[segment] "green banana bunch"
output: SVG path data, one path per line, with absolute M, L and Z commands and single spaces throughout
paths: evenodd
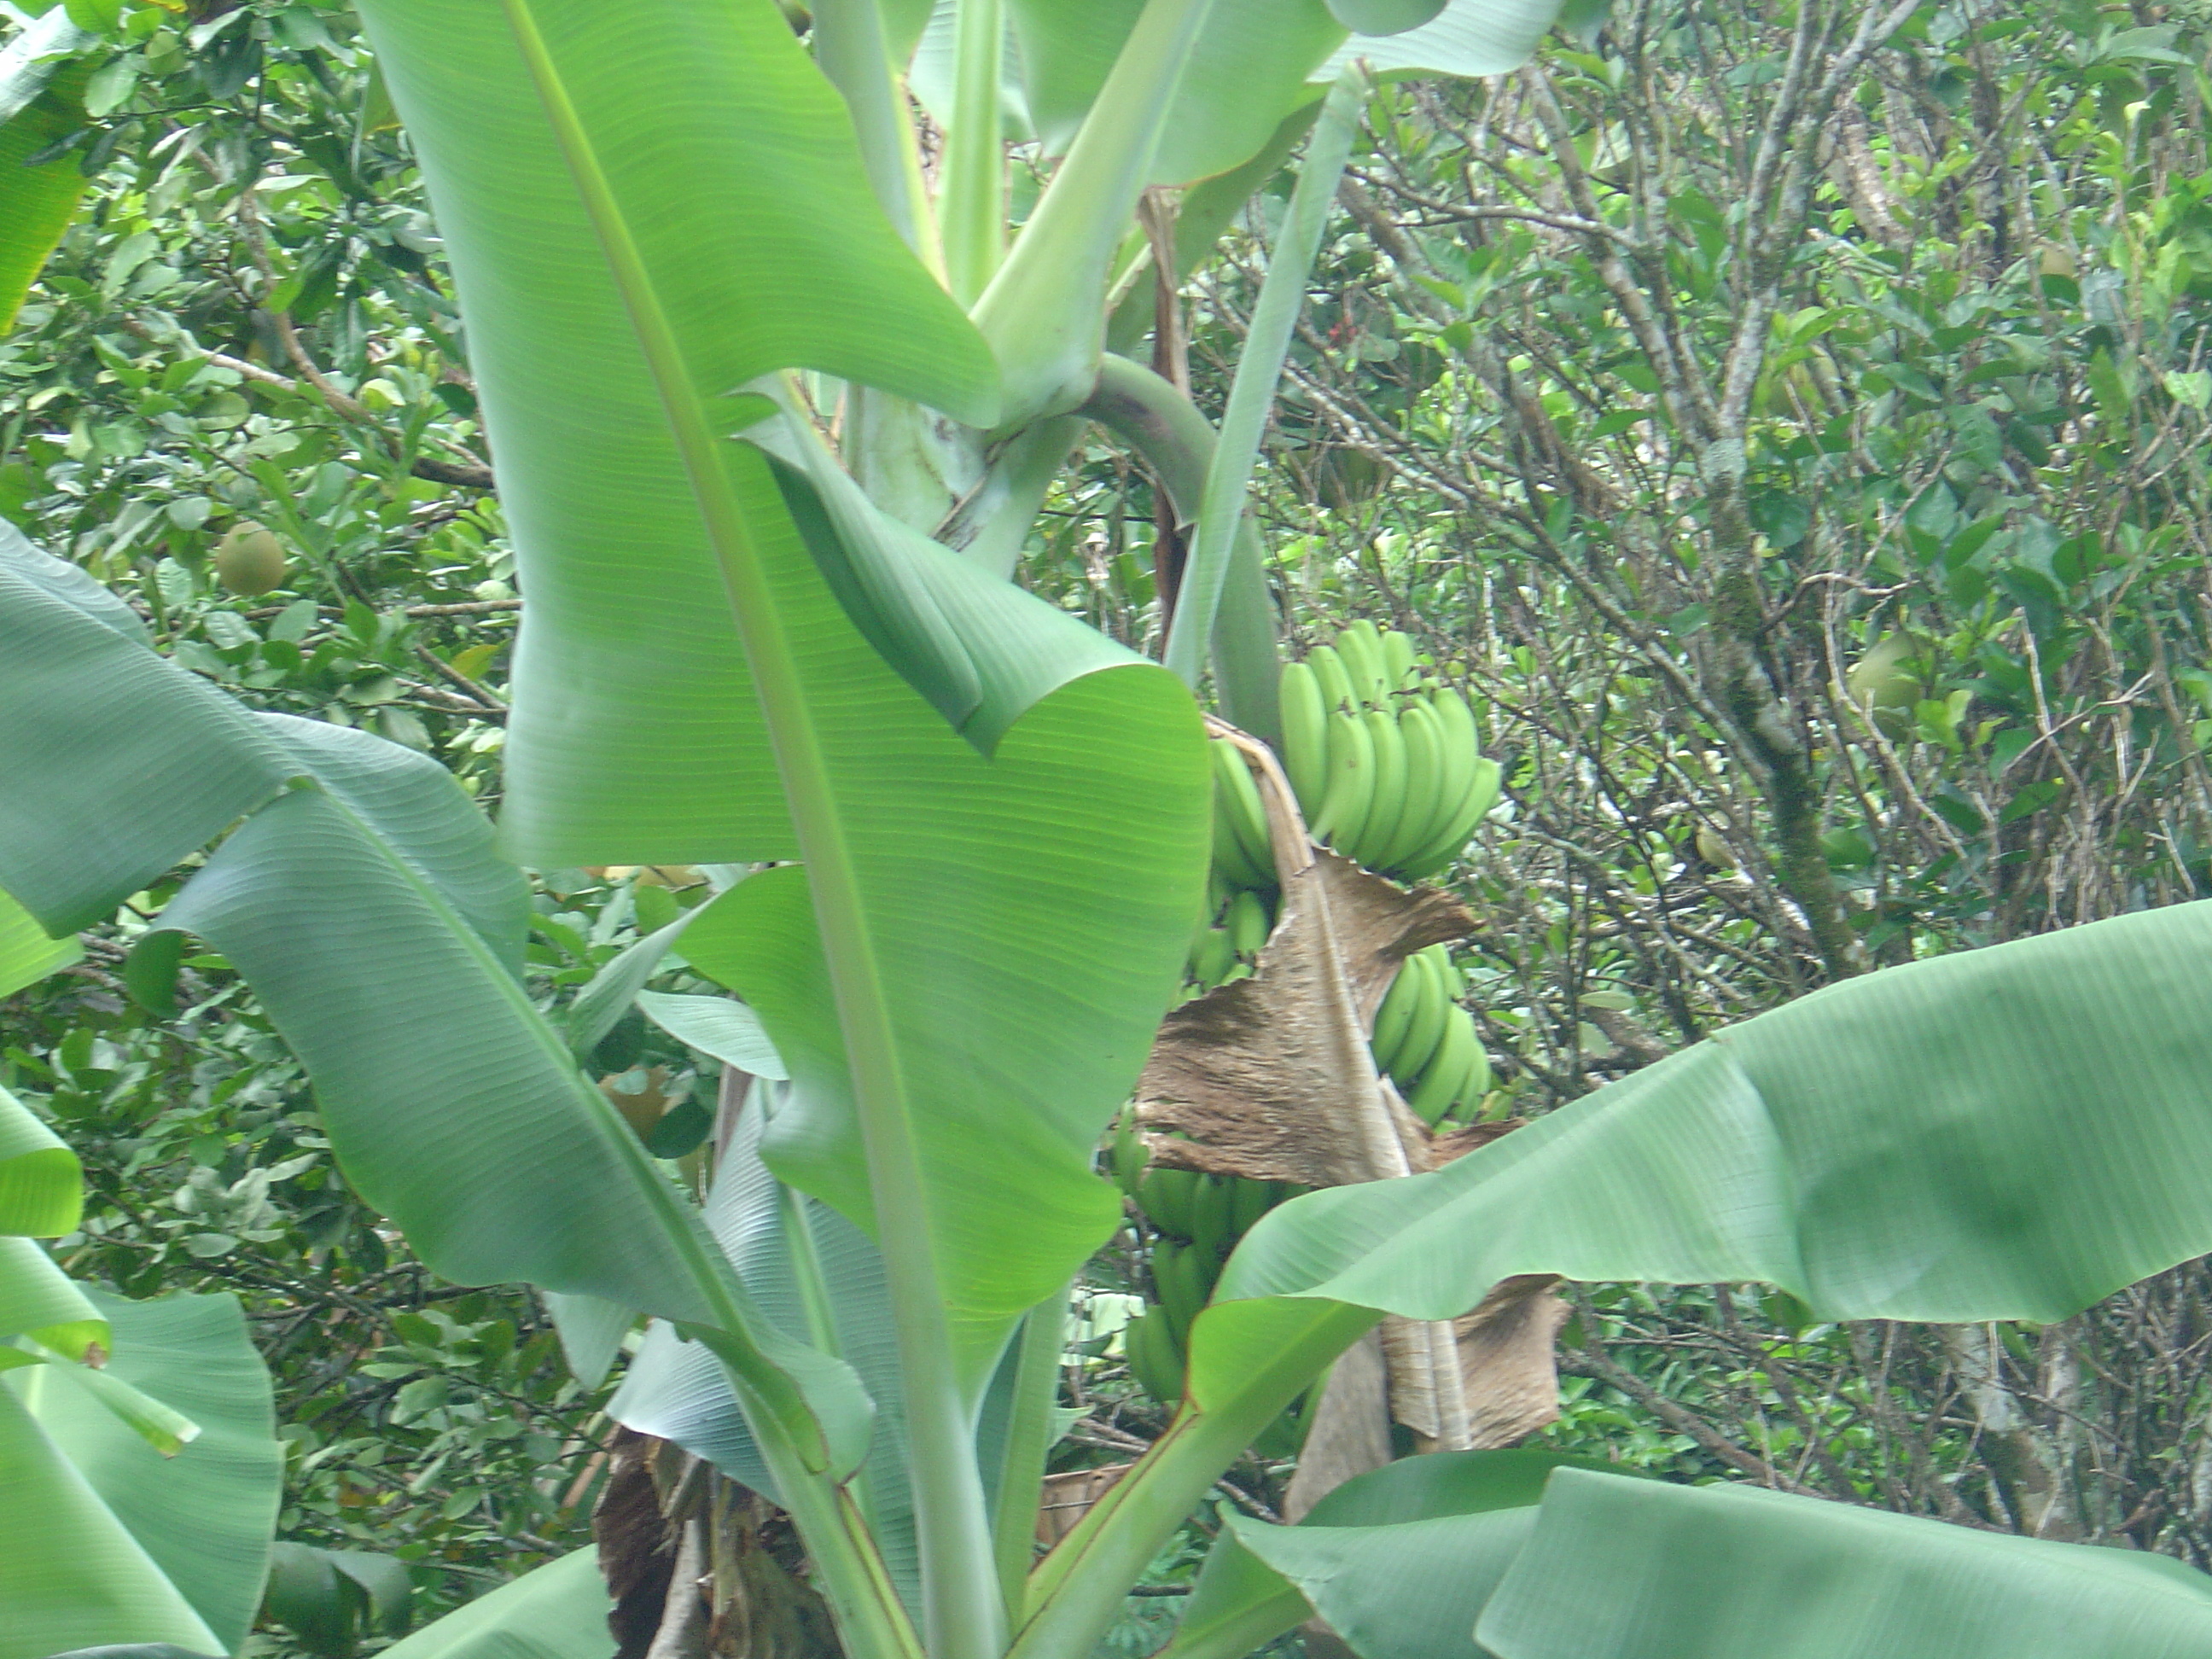
M 1276 912 L 1268 895 L 1254 887 L 1231 885 L 1218 866 L 1211 881 L 1209 913 L 1194 934 L 1186 963 L 1189 997 L 1249 975 L 1273 929 Z
M 1369 868 L 1412 881 L 1437 872 L 1452 863 L 1498 799 L 1500 780 L 1498 764 L 1481 755 L 1472 710 L 1458 690 L 1437 683 L 1407 635 L 1360 620 L 1284 671 L 1280 689 L 1284 768 L 1315 837 Z
M 1249 768 L 1233 744 L 1224 738 L 1213 738 L 1209 744 L 1214 771 L 1214 828 L 1212 859 L 1214 873 L 1234 889 L 1273 889 L 1279 884 L 1263 804 Z
M 1163 1405 L 1172 1408 L 1182 1398 L 1185 1361 L 1181 1341 L 1164 1310 L 1155 1306 L 1133 1317 L 1122 1332 L 1124 1352 L 1133 1376 L 1147 1394 Z
M 1472 1017 L 1458 1000 L 1467 990 L 1466 980 L 1441 944 L 1408 957 L 1376 1009 L 1370 1044 L 1377 1070 L 1390 1078 L 1410 1109 L 1432 1128 L 1449 1116 L 1465 1121 L 1475 1114 L 1489 1088 L 1492 1072 Z
M 1162 1405 L 1173 1406 L 1179 1395 L 1189 1323 L 1207 1303 L 1230 1255 L 1243 1235 L 1276 1204 L 1302 1190 L 1291 1185 L 1211 1176 L 1148 1164 L 1132 1118 L 1126 1114 L 1106 1146 L 1106 1165 L 1151 1225 L 1148 1259 L 1153 1307 L 1130 1325 L 1123 1346 L 1135 1380 Z

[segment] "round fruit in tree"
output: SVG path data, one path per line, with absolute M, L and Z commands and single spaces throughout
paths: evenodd
M 253 520 L 242 520 L 221 538 L 213 557 L 214 574 L 228 592 L 241 597 L 257 597 L 281 586 L 286 578 L 287 564 L 284 546 L 274 533 Z

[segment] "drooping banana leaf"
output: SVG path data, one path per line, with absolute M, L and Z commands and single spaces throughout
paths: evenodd
M 1451 0 L 1431 20 L 1404 31 L 1364 36 L 1346 42 L 1316 76 L 1316 81 L 1330 79 L 1354 58 L 1364 58 L 1377 76 L 1394 77 L 1430 74 L 1474 78 L 1507 73 L 1526 61 L 1566 8 L 1560 0 Z M 1414 8 L 1398 0 L 1359 0 L 1374 9 L 1410 12 Z
M 94 1289 L 86 1292 L 114 1330 L 114 1351 L 105 1372 L 188 1420 L 197 1432 L 167 1455 L 94 1394 L 77 1386 L 69 1366 L 43 1366 L 10 1372 L 0 1389 L 12 1384 L 52 1445 L 72 1464 L 93 1494 L 192 1607 L 227 1652 L 242 1644 L 259 1603 L 282 1489 L 283 1448 L 276 1439 L 270 1382 L 234 1297 L 182 1295 L 133 1303 Z M 0 1527 L 24 1518 L 0 1504 Z
M 2212 952 L 2212 904 L 2193 902 L 1898 968 L 1831 988 L 1756 1018 L 1547 1115 L 1431 1176 L 1297 1200 L 1260 1224 L 1224 1275 L 1224 1301 L 1287 1290 L 1426 1318 L 1450 1316 L 1500 1279 L 1532 1271 L 1586 1279 L 1762 1280 L 1787 1288 L 1825 1317 L 1960 1321 L 2064 1318 L 2112 1291 L 2212 1248 L 2212 992 L 2199 966 Z
M 82 948 L 74 935 L 58 939 L 50 938 L 32 916 L 3 892 L 0 892 L 0 999 L 3 999 L 82 957 Z
M 1482 1613 L 1475 1639 L 1498 1659 L 2077 1659 L 2087 1654 L 2179 1659 L 2212 1650 L 2212 1577 L 2159 1554 L 2032 1540 L 1741 1486 L 1686 1487 L 1564 1470 L 1551 1477 L 1531 1534 Z M 1388 1578 L 1372 1572 L 1342 1589 L 1364 1602 L 1379 1629 Z M 1414 1650 L 1378 1644 L 1362 1649 L 1363 1659 L 1414 1659 Z
M 68 1650 L 115 1643 L 168 1642 L 199 1653 L 222 1652 L 223 1644 L 49 1439 L 8 1383 L 21 1370 L 0 1374 L 0 1510 L 5 1547 L 0 1547 L 0 1605 L 9 1615 L 0 1625 L 0 1659 L 41 1659 Z
M 78 1158 L 46 1126 L 4 1090 L 0 1090 L 0 1234 L 29 1237 L 57 1237 L 74 1229 L 82 1212 L 82 1172 Z
M 1164 1659 L 1238 1659 L 1320 1612 L 1367 1658 L 1365 1608 L 1348 1609 L 1335 1591 L 1340 1580 L 1349 1594 L 1378 1577 L 1394 1584 L 1400 1595 L 1386 1611 L 1376 1597 L 1377 1612 L 1389 1619 L 1394 1650 L 1449 1659 L 1479 1659 L 1472 1638 L 1474 1620 L 1528 1537 L 1549 1475 L 1561 1467 L 1602 1468 L 1572 1455 L 1535 1449 L 1431 1454 L 1406 1458 L 1352 1479 L 1324 1496 L 1296 1528 L 1231 1525 L 1215 1540 Z
M 1287 1628 L 1310 1610 L 1363 1659 L 2069 1659 L 2089 1654 L 2171 1659 L 2203 1653 L 2212 1640 L 2212 1577 L 2160 1555 L 2031 1540 L 1741 1486 L 1677 1486 L 1537 1452 L 1451 1454 L 1412 1459 L 1346 1484 L 1345 1502 L 1289 1528 L 1236 1517 L 1218 1553 L 1234 1565 L 1233 1576 L 1209 1565 L 1170 1654 L 1173 1659 L 1236 1659 L 1243 1629 Z
M 1366 58 L 1380 71 L 1419 70 L 1457 76 L 1492 75 L 1516 67 L 1532 53 L 1561 8 L 1556 0 L 1216 0 L 1186 68 L 1173 112 L 1163 128 L 1150 174 L 1159 184 L 1183 184 L 1225 172 L 1256 154 L 1286 114 L 1310 101 L 1354 58 Z M 1060 0 L 1009 0 L 1018 41 L 1019 95 L 1049 155 L 1064 149 L 1090 110 L 1144 0 L 1097 0 L 1074 6 Z
M 696 1322 L 750 1375 L 780 1419 L 822 1464 L 857 1462 L 866 1441 L 867 1407 L 847 1367 L 789 1344 L 769 1359 L 750 1344 L 741 1291 L 693 1212 L 532 1006 L 513 970 L 520 939 L 518 876 L 495 859 L 474 805 L 435 763 L 360 734 L 250 712 L 63 598 L 67 584 L 21 574 L 45 556 L 20 552 L 0 564 L 0 769 L 8 777 L 0 880 L 50 926 L 97 915 L 236 819 L 240 822 L 161 919 L 163 928 L 201 932 L 241 969 L 311 1072 L 341 1165 L 365 1197 L 398 1221 L 434 1268 L 464 1282 L 529 1281 Z
M 40 1659 L 65 1650 L 112 1644 L 169 1642 L 198 1652 L 228 1652 L 242 1644 L 258 1604 L 282 1484 L 283 1448 L 275 1439 L 269 1380 L 233 1297 L 181 1296 L 136 1304 L 91 1290 L 85 1291 L 114 1334 L 108 1370 L 115 1383 L 192 1427 L 190 1439 L 166 1455 L 70 1365 L 32 1364 L 0 1373 L 0 1659 Z

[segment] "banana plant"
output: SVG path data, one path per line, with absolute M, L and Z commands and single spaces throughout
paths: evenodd
M 158 1006 L 190 933 L 240 969 L 307 1065 L 341 1167 L 437 1271 L 462 1282 L 529 1281 L 555 1296 L 579 1355 L 650 1316 L 623 1412 L 699 1449 L 789 1513 L 852 1659 L 1083 1659 L 1159 1549 L 1245 1446 L 1384 1316 L 1448 1321 L 1516 1275 L 1775 1283 L 1825 1317 L 2048 1320 L 2212 1246 L 2212 1115 L 2205 1112 L 2212 911 L 2191 905 L 1871 976 L 1750 1022 L 1429 1174 L 1298 1198 L 1253 1229 L 1191 1328 L 1184 1399 L 1165 1435 L 1042 1561 L 1030 1552 L 1066 1285 L 1119 1216 L 1091 1155 L 1136 1079 L 1204 897 L 1212 772 L 1192 684 L 1209 641 L 1216 696 L 1247 726 L 1268 728 L 1273 652 L 1240 487 L 1281 347 L 1280 297 L 1221 441 L 1171 385 L 1107 352 L 1154 245 L 1133 228 L 1142 191 L 1182 185 L 1186 225 L 1224 224 L 1334 85 L 1278 259 L 1293 283 L 1370 72 L 1491 72 L 1530 51 L 1556 8 L 1498 0 L 820 0 L 803 41 L 773 0 L 362 0 L 381 70 L 417 149 L 447 243 L 526 595 L 499 838 L 435 763 L 353 731 L 248 711 L 149 649 L 134 617 L 76 569 L 0 536 L 0 886 L 53 938 L 94 923 L 181 863 L 194 866 L 130 963 L 133 992 Z M 1238 1656 L 1317 1613 L 1365 1656 L 1486 1651 L 1510 1659 L 1784 1653 L 2200 1653 L 2212 1639 L 2212 1583 L 2187 1571 L 1754 1493 L 1690 1491 L 1506 1455 L 1415 1459 L 1349 1486 L 1298 1528 L 1233 1527 L 1209 1563 L 1176 1651 Z M 751 871 L 684 921 L 681 950 L 752 1009 L 776 1062 L 725 1126 L 703 1208 L 648 1153 L 524 990 L 525 864 L 740 866 Z M 1176 672 L 1128 654 L 1004 577 L 1084 418 L 1107 420 L 1182 480 L 1221 611 L 1188 616 Z M 571 1653 L 596 1591 L 577 1560 L 520 1580 L 416 1650 Z M 1057 164 L 1018 232 L 1006 222 L 1008 137 Z M 908 91 L 935 112 L 939 167 L 925 170 Z

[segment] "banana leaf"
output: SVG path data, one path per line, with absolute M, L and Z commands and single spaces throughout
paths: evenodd
M 143 1395 L 189 1419 L 198 1432 L 167 1456 L 61 1364 L 34 1364 L 0 1374 L 0 1659 L 40 1659 L 64 1650 L 112 1644 L 168 1642 L 200 1653 L 232 1651 L 243 1643 L 258 1605 L 281 1488 L 283 1448 L 275 1439 L 269 1381 L 233 1297 L 179 1296 L 138 1304 L 86 1291 L 116 1336 L 109 1370 Z
M 89 1287 L 86 1293 L 114 1332 L 114 1350 L 104 1373 L 187 1420 L 196 1432 L 175 1451 L 166 1454 L 64 1366 L 40 1367 L 8 1375 L 47 1437 L 167 1579 L 179 1589 L 227 1652 L 242 1645 L 258 1607 L 282 1489 L 283 1448 L 276 1439 L 270 1380 L 234 1297 L 183 1295 L 134 1303 Z
M 528 1572 L 435 1621 L 384 1650 L 379 1659 L 609 1659 L 617 1646 L 605 1622 L 611 1603 L 599 1571 L 596 1549 L 586 1547 Z
M 496 859 L 474 805 L 434 762 L 358 733 L 248 711 L 64 598 L 41 559 L 0 559 L 0 772 L 9 777 L 0 881 L 50 927 L 82 924 L 235 821 L 236 827 L 160 919 L 162 930 L 199 932 L 240 967 L 310 1071 L 341 1166 L 366 1198 L 402 1224 L 433 1268 L 465 1283 L 524 1280 L 694 1322 L 722 1348 L 819 1465 L 857 1462 L 866 1443 L 868 1405 L 847 1367 L 792 1344 L 765 1356 L 750 1342 L 742 1292 L 696 1216 L 529 1002 L 515 975 L 522 921 L 518 874 Z
M 0 999 L 3 999 L 82 958 L 82 948 L 75 936 L 51 939 L 31 915 L 4 892 L 0 892 Z
M 762 1131 L 772 1091 L 757 1082 L 717 1164 L 706 1219 L 764 1316 L 795 1340 L 811 1340 L 851 1363 L 878 1407 L 860 1490 L 888 1572 L 910 1605 L 915 1600 L 918 1562 L 901 1409 L 900 1370 L 881 1255 L 862 1231 L 821 1202 L 781 1188 L 761 1158 Z M 626 1370 L 608 1414 L 635 1430 L 673 1442 L 775 1502 L 777 1488 L 726 1376 L 697 1343 L 685 1342 L 666 1322 L 655 1322 Z
M 0 333 L 11 328 L 25 295 L 63 234 L 88 182 L 73 155 L 63 155 L 33 167 L 26 165 L 29 158 L 87 125 L 82 96 L 93 64 L 78 55 L 97 38 L 76 26 L 62 7 L 31 21 L 0 53 Z
M 1167 1659 L 1233 1659 L 1276 1632 L 1316 1614 L 1362 1659 L 2066 1659 L 2089 1653 L 2158 1659 L 2203 1653 L 2212 1637 L 2212 1578 L 2166 1557 L 2021 1538 L 1741 1486 L 1679 1486 L 1553 1455 L 1524 1451 L 1438 1455 L 1407 1460 L 1347 1483 L 1296 1528 L 1235 1517 L 1207 1565 Z

